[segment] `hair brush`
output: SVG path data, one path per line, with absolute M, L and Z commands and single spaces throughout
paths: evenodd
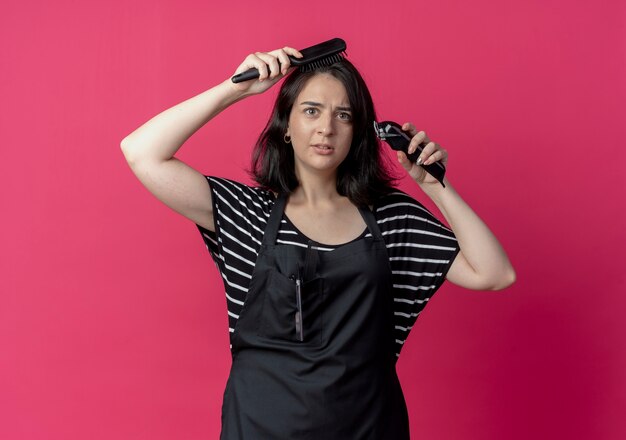
M 345 41 L 339 38 L 335 38 L 330 40 L 301 50 L 302 58 L 297 58 L 288 54 L 291 65 L 299 67 L 303 71 L 308 71 L 320 66 L 330 65 L 341 60 L 345 55 L 346 45 Z M 232 77 L 232 82 L 237 83 L 253 79 L 259 77 L 259 72 L 257 68 L 252 68 Z
M 374 121 L 374 127 L 377 137 L 381 140 L 387 142 L 392 149 L 398 151 L 403 151 L 407 157 L 411 162 L 415 162 L 423 150 L 426 145 L 424 142 L 418 145 L 416 150 L 411 154 L 407 153 L 411 139 L 402 129 L 400 125 L 392 121 L 384 121 L 378 123 Z M 446 186 L 443 182 L 446 169 L 444 165 L 438 161 L 428 165 L 421 164 L 420 166 L 439 181 L 444 188 Z

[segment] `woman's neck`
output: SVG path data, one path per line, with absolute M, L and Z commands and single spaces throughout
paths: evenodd
M 300 185 L 294 190 L 290 196 L 290 201 L 297 204 L 303 204 L 311 206 L 315 206 L 320 204 L 324 204 L 335 201 L 341 197 L 338 193 L 336 187 L 336 173 L 329 175 L 325 175 L 302 172 L 296 172 Z

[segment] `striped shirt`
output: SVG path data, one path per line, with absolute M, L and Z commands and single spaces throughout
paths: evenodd
M 394 305 L 395 351 L 398 356 L 417 318 L 430 299 L 443 283 L 447 272 L 460 249 L 454 233 L 444 225 L 420 203 L 407 194 L 397 189 L 374 203 L 373 212 L 386 245 L 392 274 Z M 269 191 L 224 178 L 206 176 L 211 191 L 216 232 L 212 232 L 196 224 L 207 248 L 221 275 L 225 288 L 231 345 L 235 325 L 245 301 L 256 260 L 260 249 L 265 228 L 275 201 L 273 194 Z M 283 215 L 276 242 L 287 245 L 307 247 L 308 239 Z M 330 251 L 336 247 L 313 242 L 315 248 L 321 251 Z M 371 236 L 370 231 L 366 229 L 358 239 Z

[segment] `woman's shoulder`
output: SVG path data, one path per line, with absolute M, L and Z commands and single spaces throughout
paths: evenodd
M 236 180 L 217 176 L 207 175 L 206 177 L 215 191 L 220 191 L 230 193 L 238 197 L 255 197 L 265 199 L 275 199 L 274 194 L 269 190 L 258 186 L 252 185 Z
M 390 188 L 389 191 L 375 200 L 374 207 L 375 211 L 382 211 L 390 209 L 407 208 L 413 207 L 418 208 L 423 208 L 422 204 L 412 196 L 398 188 Z
M 400 220 L 408 222 L 428 222 L 443 226 L 441 220 L 436 216 L 423 204 L 411 195 L 404 191 L 394 187 L 390 192 L 378 198 L 374 206 L 374 212 L 378 222 L 387 222 L 390 220 Z
M 252 214 L 258 217 L 264 218 L 268 216 L 274 204 L 276 199 L 273 193 L 268 189 L 248 184 L 237 180 L 215 176 L 206 176 L 215 197 L 218 202 L 223 202 L 223 205 L 241 212 L 245 215 Z

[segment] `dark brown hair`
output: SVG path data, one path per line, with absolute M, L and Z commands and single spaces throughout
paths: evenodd
M 293 72 L 284 80 L 274 105 L 270 119 L 257 141 L 253 153 L 250 175 L 261 187 L 279 193 L 291 193 L 299 184 L 295 172 L 293 146 L 285 143 L 283 138 L 287 129 L 290 113 L 297 97 L 308 80 L 315 75 L 322 73 L 330 74 L 342 83 L 346 90 L 352 112 L 353 136 L 349 152 L 345 160 L 339 165 L 337 175 L 337 189 L 338 193 L 349 198 L 356 205 L 372 205 L 377 198 L 391 191 L 392 187 L 399 178 L 391 174 L 388 158 L 382 154 L 380 144 L 373 127 L 373 121 L 377 120 L 371 95 L 361 75 L 351 62 L 344 58 L 329 66 L 318 67 L 310 71 L 303 72 L 298 69 Z

